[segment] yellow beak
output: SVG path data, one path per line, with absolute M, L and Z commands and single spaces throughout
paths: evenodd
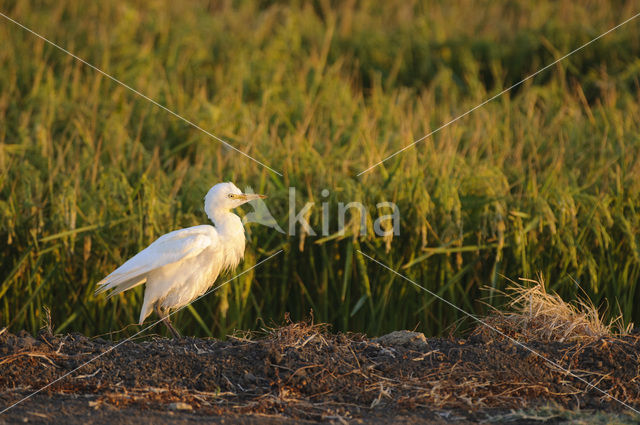
M 263 199 L 268 197 L 266 195 L 258 194 L 240 194 L 242 195 L 237 195 L 238 198 L 245 201 L 249 201 L 257 199 Z

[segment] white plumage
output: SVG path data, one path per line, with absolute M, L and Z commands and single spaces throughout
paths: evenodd
M 205 197 L 205 211 L 215 226 L 201 225 L 173 231 L 160 237 L 98 283 L 96 294 L 112 289 L 110 297 L 142 284 L 146 284 L 143 304 L 138 322 L 142 324 L 154 308 L 170 329 L 177 336 L 168 318 L 169 311 L 186 305 L 206 292 L 212 285 L 220 273 L 228 269 L 234 269 L 243 258 L 245 245 L 244 230 L 241 219 L 230 210 L 251 200 L 264 197 L 263 195 L 243 194 L 232 182 L 218 184 L 212 187 Z

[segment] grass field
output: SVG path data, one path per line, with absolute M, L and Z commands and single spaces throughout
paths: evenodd
M 358 177 L 358 173 L 640 11 L 634 1 L 450 2 L 379 2 L 373 1 L 261 2 L 69 1 L 0 1 L 1 11 L 283 174 L 277 176 L 0 16 L 0 326 L 37 331 L 49 307 L 56 332 L 79 331 L 91 336 L 121 330 L 115 338 L 135 333 L 142 287 L 111 300 L 94 297 L 95 283 L 158 236 L 178 228 L 207 222 L 201 201 L 209 186 L 224 179 L 269 195 L 267 205 L 283 228 L 287 228 L 288 187 L 296 187 L 300 209 L 306 201 L 317 203 L 308 220 L 315 229 L 321 229 L 321 203 L 362 201 L 376 219 L 376 202 L 397 202 L 402 217 L 400 236 L 389 239 L 357 234 L 358 217 L 352 217 L 347 234 L 327 237 L 289 236 L 252 224 L 243 269 L 282 248 L 285 252 L 178 314 L 175 321 L 185 334 L 223 336 L 233 329 L 253 329 L 272 321 L 281 322 L 287 311 L 295 321 L 309 314 L 340 329 L 378 334 L 414 326 L 431 336 L 448 331 L 462 315 L 357 254 L 360 249 L 466 310 L 480 314 L 505 301 L 500 294 L 510 278 L 544 276 L 549 288 L 569 301 L 582 294 L 613 316 L 621 312 L 626 323 L 640 320 L 640 137 L 640 19 L 629 23 L 394 158 Z

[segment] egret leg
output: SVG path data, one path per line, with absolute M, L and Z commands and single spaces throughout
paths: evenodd
M 162 312 L 158 304 L 155 305 L 155 310 L 156 314 L 160 317 L 165 325 L 168 329 L 173 335 L 173 337 L 177 339 L 182 337 L 181 336 L 180 334 L 173 326 L 170 321 L 169 315 Z

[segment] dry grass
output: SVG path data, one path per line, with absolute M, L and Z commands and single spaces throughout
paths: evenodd
M 531 409 L 550 403 L 565 409 L 577 406 L 605 409 L 618 408 L 617 404 L 560 369 L 509 340 L 497 338 L 494 332 L 490 338 L 429 338 L 424 344 L 382 343 L 359 334 L 332 333 L 328 325 L 288 321 L 282 326 L 263 327 L 261 331 L 240 333 L 226 341 L 210 339 L 156 339 L 139 343 L 127 343 L 61 383 L 58 389 L 68 394 L 93 393 L 93 406 L 107 405 L 166 410 L 171 403 L 186 403 L 202 414 L 277 414 L 298 419 L 326 421 L 328 416 L 359 417 L 380 417 L 400 411 L 421 415 L 435 410 L 452 409 L 461 414 L 482 414 L 481 409 Z M 638 403 L 640 399 L 637 358 L 640 353 L 640 336 L 629 335 L 611 340 L 576 340 L 568 343 L 529 341 L 542 355 L 628 403 Z M 72 364 L 78 364 L 113 344 L 103 340 L 87 338 L 77 334 L 50 338 L 43 333 L 36 339 L 7 333 L 0 338 L 0 362 L 0 389 L 34 387 L 44 378 L 59 376 Z M 522 410 L 512 417 L 531 415 L 529 410 Z
M 540 274 L 537 279 L 519 279 L 525 284 L 513 282 L 505 293 L 508 299 L 508 311 L 494 310 L 494 314 L 488 318 L 492 325 L 497 326 L 508 334 L 520 340 L 553 341 L 561 342 L 582 339 L 598 339 L 604 337 L 618 336 L 628 334 L 634 325 L 630 322 L 625 328 L 621 314 L 608 321 L 604 319 L 604 314 L 587 298 L 577 297 L 573 303 L 567 302 L 556 293 L 548 292 L 543 278 Z

